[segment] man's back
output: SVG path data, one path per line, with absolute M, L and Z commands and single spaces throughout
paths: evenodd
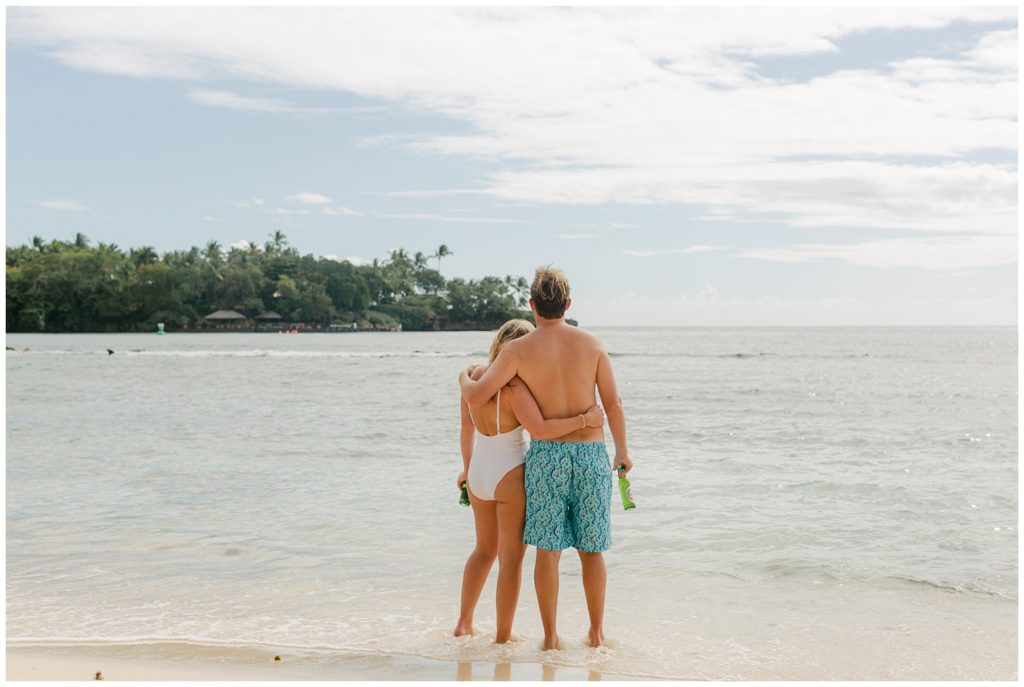
M 603 351 L 602 343 L 595 336 L 562 322 L 544 326 L 513 342 L 519 362 L 518 375 L 532 392 L 544 417 L 568 417 L 585 412 L 595 401 L 595 388 L 599 361 Z M 603 427 L 588 427 L 556 439 L 563 442 L 592 442 L 604 440 Z

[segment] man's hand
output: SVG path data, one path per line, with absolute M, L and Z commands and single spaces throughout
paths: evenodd
M 586 427 L 602 427 L 605 422 L 604 410 L 599 406 L 595 404 L 588 408 L 585 414 Z
M 616 454 L 614 462 L 613 462 L 616 472 L 623 475 L 628 473 L 633 467 L 633 463 L 629 456 Z M 620 471 L 620 466 L 622 467 L 621 472 Z

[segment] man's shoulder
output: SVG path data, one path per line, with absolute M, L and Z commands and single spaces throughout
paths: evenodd
M 570 334 L 586 345 L 600 351 L 604 351 L 604 345 L 601 339 L 596 335 L 586 330 L 576 327 L 572 327 Z

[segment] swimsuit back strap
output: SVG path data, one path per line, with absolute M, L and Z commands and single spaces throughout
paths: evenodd
M 499 434 L 501 433 L 500 424 L 500 395 L 501 391 L 500 387 L 497 393 L 496 408 L 496 417 L 497 433 Z

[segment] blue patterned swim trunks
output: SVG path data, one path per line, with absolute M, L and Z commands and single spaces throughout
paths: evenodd
M 546 550 L 563 550 L 571 547 L 586 552 L 601 552 L 611 547 L 610 506 L 612 487 L 612 472 L 606 447 L 603 442 L 562 442 L 532 440 L 526 456 L 525 483 L 527 500 L 524 543 Z

